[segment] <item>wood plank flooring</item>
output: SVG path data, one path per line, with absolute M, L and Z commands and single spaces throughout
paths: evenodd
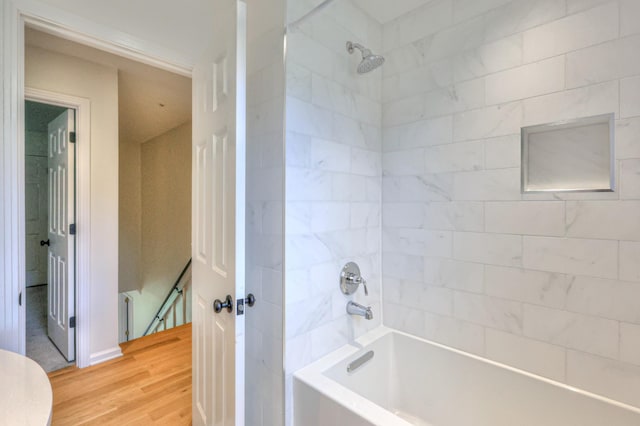
M 151 424 L 176 425 L 191 425 L 191 376 L 191 323 L 122 344 L 123 357 L 83 369 L 71 367 L 56 371 L 49 374 L 53 390 L 53 416 L 52 425 L 144 425 Z

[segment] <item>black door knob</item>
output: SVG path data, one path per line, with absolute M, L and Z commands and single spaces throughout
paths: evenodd
M 224 309 L 226 308 L 227 312 L 232 312 L 233 308 L 233 301 L 231 296 L 227 295 L 224 302 L 223 302 L 218 299 L 215 300 L 213 305 L 214 311 L 214 312 L 219 313 Z
M 48 238 L 46 241 L 42 240 L 40 241 L 40 245 L 43 246 L 48 245 L 46 246 L 50 246 L 50 241 Z

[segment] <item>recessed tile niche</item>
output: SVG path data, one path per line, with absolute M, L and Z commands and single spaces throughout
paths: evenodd
M 522 173 L 521 184 L 523 193 L 536 192 L 565 192 L 590 191 L 594 192 L 615 191 L 614 172 L 614 156 L 613 152 L 614 140 L 614 114 L 597 116 L 557 123 L 523 127 L 521 131 L 522 155 Z

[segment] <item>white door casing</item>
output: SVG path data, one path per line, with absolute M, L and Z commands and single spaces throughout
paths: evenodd
M 193 425 L 244 426 L 244 316 L 237 316 L 237 300 L 245 296 L 245 214 L 246 48 L 246 4 L 239 0 L 220 0 L 215 7 L 210 43 L 193 72 L 193 168 L 192 197 L 193 317 Z M 224 300 L 228 294 L 233 298 L 232 312 L 214 313 L 213 304 L 215 299 Z
M 59 350 L 68 361 L 75 360 L 75 331 L 70 325 L 70 318 L 75 315 L 75 236 L 70 233 L 70 226 L 75 222 L 75 144 L 70 142 L 70 133 L 75 131 L 74 110 L 68 109 L 48 124 L 48 215 L 49 231 L 48 236 L 50 243 L 48 254 L 48 335 Z

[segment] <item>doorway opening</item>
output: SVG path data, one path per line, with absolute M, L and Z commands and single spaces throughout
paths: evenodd
M 73 365 L 75 358 L 75 242 L 73 229 L 75 225 L 75 109 L 57 105 L 27 100 L 25 106 L 25 214 L 26 340 L 26 355 L 36 361 L 47 372 Z
M 101 302 L 117 304 L 119 316 L 103 326 L 106 332 L 117 332 L 119 342 L 141 337 L 158 316 L 154 330 L 191 321 L 190 286 L 190 269 L 187 278 L 180 273 L 190 260 L 191 244 L 191 78 L 183 76 L 44 32 L 27 26 L 25 30 L 25 84 L 81 96 L 89 100 L 96 115 L 91 117 L 91 168 L 98 171 L 91 175 L 92 182 L 90 199 L 102 208 L 91 216 L 99 218 L 100 227 L 111 230 L 100 238 L 100 250 L 79 251 L 77 256 L 92 258 L 94 266 L 109 269 L 110 282 L 118 281 L 117 292 L 101 295 Z M 83 184 L 82 165 L 79 161 L 78 185 Z M 79 223 L 79 236 L 86 228 Z M 86 145 L 86 139 L 79 142 L 79 148 Z

